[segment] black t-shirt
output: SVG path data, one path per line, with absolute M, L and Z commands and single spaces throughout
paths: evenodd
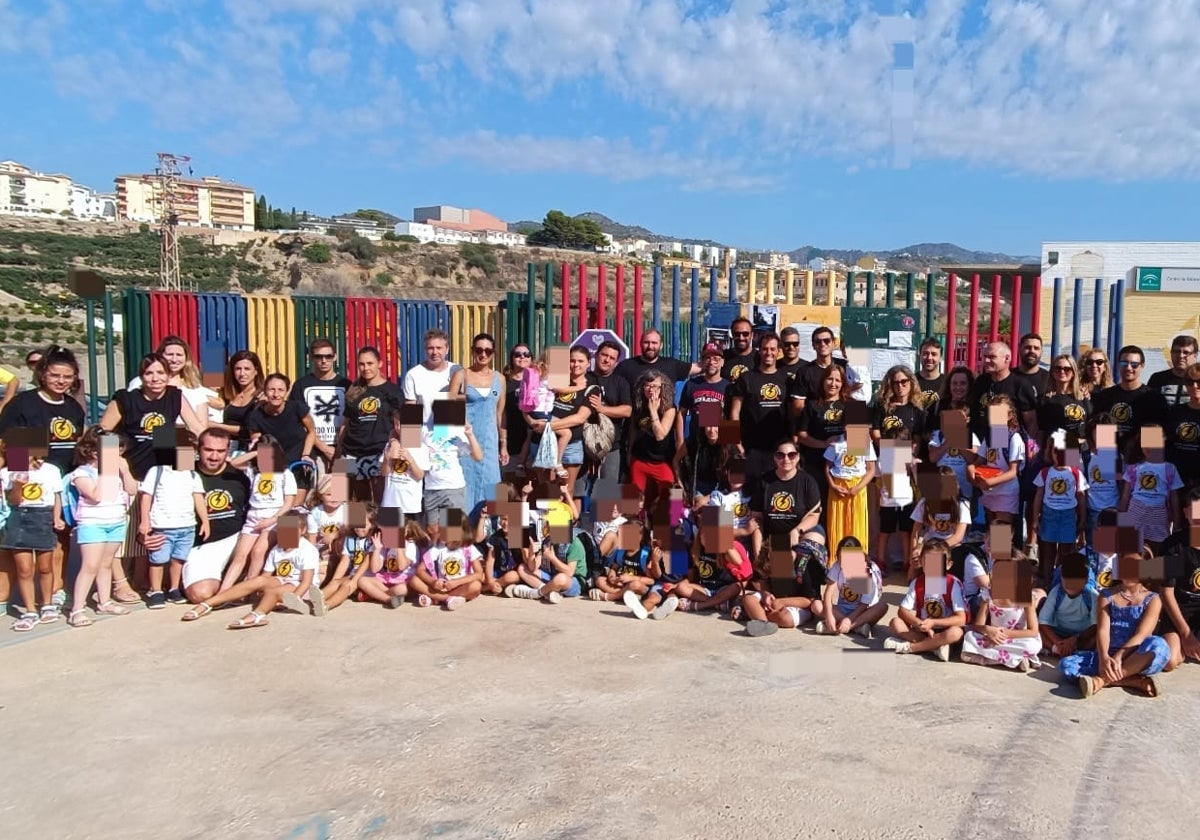
M 739 355 L 733 350 L 726 350 L 724 361 L 721 371 L 722 378 L 731 382 L 735 382 L 744 374 L 758 367 L 758 356 L 757 351 L 751 349 L 747 354 Z
M 1011 375 L 1024 379 L 1033 387 L 1035 394 L 1035 398 L 1039 399 L 1051 391 L 1050 371 L 1039 367 L 1036 371 L 1027 373 L 1017 368 L 1011 369 Z
M 249 434 L 245 426 L 247 419 L 252 411 L 258 404 L 258 400 L 254 400 L 242 406 L 226 403 L 222 411 L 222 424 L 239 427 L 239 431 L 234 440 L 235 447 L 242 450 L 247 448 L 249 441 Z
M 726 397 L 730 389 L 730 382 L 722 377 L 715 382 L 708 382 L 703 375 L 698 375 L 688 380 L 685 384 L 680 399 L 679 410 L 692 417 L 688 433 L 688 439 L 696 438 L 700 428 L 701 406 L 709 405 L 714 406 L 718 417 L 723 416 Z
M 684 361 L 665 356 L 660 356 L 652 363 L 647 363 L 641 355 L 631 357 L 618 364 L 613 374 L 624 378 L 629 385 L 632 393 L 639 378 L 645 373 L 651 370 L 658 370 L 674 383 L 684 382 L 690 374 L 691 366 L 689 362 Z
M 173 427 L 180 415 L 183 395 L 179 389 L 169 385 L 162 396 L 156 400 L 147 399 L 141 388 L 131 390 L 122 389 L 117 391 L 112 398 L 120 410 L 121 420 L 117 430 L 125 434 L 128 440 L 126 459 L 133 477 L 140 481 L 155 464 L 156 459 L 153 441 L 154 430 L 164 426 Z
M 805 403 L 796 425 L 796 432 L 804 431 L 812 438 L 823 441 L 845 435 L 844 405 L 842 401 L 822 402 L 811 400 Z M 824 476 L 825 460 L 825 449 L 801 445 L 800 450 L 803 454 L 805 469 L 815 476 Z
M 351 400 L 347 399 L 342 447 L 346 456 L 359 458 L 381 454 L 392 433 L 391 415 L 393 410 L 403 406 L 404 400 L 400 389 L 394 382 L 386 381 L 378 385 L 367 386 Z
M 987 374 L 980 375 L 972 385 L 968 399 L 971 410 L 970 430 L 985 441 L 989 433 L 988 422 L 988 412 L 990 400 L 995 396 L 1007 395 L 1013 403 L 1016 410 L 1018 422 L 1023 423 L 1023 413 L 1036 410 L 1037 397 L 1034 387 L 1027 378 L 1010 374 L 997 383 Z
M 1166 447 L 1166 459 L 1176 467 L 1185 485 L 1191 485 L 1200 479 L 1200 409 L 1194 409 L 1185 404 L 1169 409 L 1164 426 L 1164 435 Z
M 942 388 L 946 379 L 946 374 L 941 374 L 931 379 L 925 379 L 918 371 L 914 388 L 913 402 L 924 409 L 931 417 L 936 416 Z
M 821 391 L 821 381 L 828 368 L 819 366 L 815 361 L 804 366 L 789 383 L 789 397 L 793 399 L 819 400 L 823 398 Z M 832 363 L 837 365 L 842 369 L 844 379 L 846 375 L 847 361 L 833 356 Z
M 1166 418 L 1166 404 L 1161 394 L 1142 384 L 1137 389 L 1127 390 L 1115 385 L 1092 395 L 1093 410 L 1096 414 L 1108 413 L 1117 428 L 1117 445 L 1123 446 L 1133 432 L 1147 425 L 1162 425 Z
M 1147 384 L 1150 389 L 1156 391 L 1162 395 L 1168 407 L 1185 404 L 1189 401 L 1187 389 L 1187 377 L 1178 375 L 1171 369 L 1159 371 L 1150 376 Z
M 69 396 L 63 397 L 60 402 L 54 403 L 44 398 L 39 390 L 34 389 L 17 394 L 0 415 L 0 437 L 13 428 L 48 429 L 48 454 L 45 461 L 56 466 L 64 476 L 74 469 L 74 448 L 86 424 L 84 410 L 77 401 Z
M 1091 402 L 1087 399 L 1077 399 L 1069 394 L 1052 394 L 1043 397 L 1039 402 L 1037 413 L 1039 430 L 1047 436 L 1058 429 L 1076 433 L 1080 441 L 1086 444 L 1086 426 L 1091 413 Z
M 1168 568 L 1174 564 L 1180 571 L 1169 583 L 1173 587 L 1176 600 L 1182 614 L 1191 621 L 1200 615 L 1200 552 L 1186 544 L 1173 550 L 1167 559 Z M 1162 618 L 1169 621 L 1164 611 Z
M 786 373 L 778 370 L 770 373 L 754 370 L 742 375 L 731 387 L 733 397 L 741 397 L 740 422 L 742 446 L 748 450 L 771 450 L 789 433 L 789 416 L 787 410 L 788 379 Z
M 529 435 L 529 428 L 520 408 L 519 395 L 521 384 L 520 379 L 506 379 L 506 398 L 504 411 L 506 430 L 506 448 L 510 456 L 518 455 Z
M 337 432 L 342 423 L 345 410 L 345 393 L 351 386 L 351 380 L 339 374 L 330 379 L 324 380 L 311 373 L 299 378 L 293 386 L 289 400 L 306 405 L 317 433 L 317 439 L 326 445 L 333 445 L 336 440 Z
M 719 480 L 719 468 L 723 447 L 719 444 L 710 444 L 708 441 L 692 436 L 685 443 L 687 455 L 683 465 L 683 482 L 686 490 L 708 496 L 716 488 Z
M 632 396 L 631 387 L 627 380 L 617 374 L 615 370 L 604 378 L 592 372 L 588 373 L 588 383 L 600 387 L 602 394 L 601 400 L 602 405 L 610 407 L 632 405 Z M 619 442 L 623 440 L 627 423 L 625 418 L 610 418 L 615 430 L 615 441 Z M 591 420 L 597 419 L 594 414 Z
M 587 407 L 589 416 L 592 414 L 588 400 L 593 393 L 599 393 L 598 386 L 588 385 L 573 391 L 567 392 L 556 392 L 551 413 L 552 419 L 560 419 L 572 416 L 578 411 L 581 406 Z M 571 435 L 570 439 L 571 443 L 582 441 L 583 424 L 574 426 L 570 430 Z M 540 441 L 540 436 L 534 434 L 533 439 Z
M 635 413 L 630 429 L 632 437 L 630 450 L 632 459 L 648 463 L 661 464 L 670 462 L 676 452 L 675 435 L 673 429 L 669 429 L 665 437 L 661 440 L 656 439 L 654 434 L 653 425 L 649 417 L 645 415 L 638 417 Z
M 924 437 L 927 413 L 921 408 L 911 403 L 895 405 L 885 409 L 881 404 L 875 403 L 872 410 L 872 429 L 880 432 L 881 440 L 897 439 L 901 431 L 908 431 L 911 440 L 918 441 Z
M 209 475 L 200 470 L 197 470 L 204 488 L 210 531 L 209 537 L 205 540 L 200 539 L 197 529 L 196 544 L 217 542 L 239 533 L 244 524 L 247 506 L 250 494 L 250 482 L 245 473 L 228 465 L 222 471 L 216 475 Z
M 290 463 L 300 459 L 303 454 L 303 447 L 307 434 L 302 422 L 303 418 L 309 415 L 309 407 L 304 403 L 293 401 L 285 401 L 281 412 L 277 415 L 270 414 L 263 403 L 256 405 L 248 415 L 245 426 L 247 434 L 259 433 L 272 436 L 279 442 L 283 451 L 285 462 Z
M 801 469 L 791 478 L 782 480 L 774 469 L 754 480 L 750 495 L 750 510 L 762 514 L 762 526 L 765 534 L 787 534 L 798 525 L 809 511 L 820 506 L 820 495 L 818 486 L 812 477 Z
M 786 363 L 781 360 L 777 361 L 776 368 L 787 374 L 789 380 L 794 380 L 809 363 L 799 358 L 795 363 Z

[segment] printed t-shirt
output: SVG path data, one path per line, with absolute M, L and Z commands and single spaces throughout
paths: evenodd
M 197 525 L 194 494 L 205 494 L 204 486 L 198 472 L 194 470 L 178 470 L 163 466 L 154 466 L 138 486 L 139 492 L 152 496 L 150 511 L 150 524 L 152 528 L 161 529 L 193 528 Z
M 253 472 L 251 476 L 251 487 L 250 508 L 255 511 L 278 511 L 282 506 L 286 496 L 294 496 L 298 491 L 294 475 L 288 470 L 276 473 L 263 473 Z
M 210 532 L 207 540 L 201 540 L 197 533 L 196 544 L 213 543 L 240 533 L 244 524 L 247 505 L 250 494 L 250 482 L 243 471 L 227 466 L 215 476 L 197 470 L 204 493 Z
M 337 375 L 327 380 L 320 379 L 310 372 L 295 382 L 288 399 L 306 406 L 315 428 L 318 440 L 327 445 L 335 445 L 338 430 L 342 426 L 345 407 L 345 393 L 352 383 L 346 376 Z
M 286 583 L 293 586 L 299 584 L 305 571 L 317 572 L 320 564 L 319 552 L 315 546 L 306 540 L 301 540 L 296 548 L 286 550 L 277 545 L 272 548 L 267 556 L 264 568 L 266 574 L 274 575 Z
M 62 492 L 63 488 L 62 476 L 57 467 L 45 460 L 40 467 L 28 471 L 27 480 L 22 489 L 22 499 L 20 507 L 33 508 L 53 508 L 56 496 Z M 0 470 L 0 484 L 6 494 L 14 487 L 16 475 L 21 474 L 6 467 Z
M 1077 492 L 1087 492 L 1089 485 L 1082 470 L 1052 466 L 1039 471 L 1034 481 L 1035 487 L 1044 488 L 1043 505 L 1051 510 L 1074 510 L 1077 506 Z

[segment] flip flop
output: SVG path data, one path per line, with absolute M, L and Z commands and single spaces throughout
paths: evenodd
M 268 624 L 268 616 L 253 611 L 247 615 L 228 625 L 228 629 L 244 629 L 263 626 Z
M 198 620 L 211 612 L 213 608 L 207 602 L 201 602 L 184 613 L 181 617 L 181 621 L 188 622 Z

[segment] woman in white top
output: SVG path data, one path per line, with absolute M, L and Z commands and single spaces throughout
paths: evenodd
M 200 371 L 193 361 L 190 346 L 179 336 L 166 336 L 159 344 L 155 352 L 166 360 L 169 378 L 168 385 L 179 388 L 183 393 L 184 400 L 190 405 L 197 417 L 204 421 L 220 423 L 223 419 L 224 402 L 216 391 L 203 385 Z M 142 386 L 141 377 L 136 377 L 129 382 L 127 389 L 131 391 Z M 176 424 L 183 426 L 182 417 Z

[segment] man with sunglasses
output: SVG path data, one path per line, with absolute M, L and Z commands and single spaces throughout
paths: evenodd
M 1163 425 L 1167 414 L 1167 404 L 1162 394 L 1151 389 L 1140 380 L 1141 372 L 1144 367 L 1144 353 L 1140 347 L 1132 345 L 1120 348 L 1117 365 L 1117 384 L 1092 395 L 1093 414 L 1108 413 L 1117 428 L 1117 444 L 1119 453 L 1132 434 L 1146 425 Z
M 857 375 L 845 359 L 835 357 L 836 338 L 832 329 L 824 325 L 814 330 L 811 340 L 815 355 L 814 361 L 807 364 L 796 373 L 789 385 L 789 395 L 792 413 L 798 415 L 803 409 L 809 397 L 815 400 L 820 399 L 820 384 L 823 374 L 831 365 L 836 364 L 840 366 L 852 391 L 858 391 L 863 387 Z
M 789 381 L 787 375 L 776 367 L 776 360 L 779 354 L 779 338 L 773 333 L 768 333 L 760 341 L 758 366 L 729 385 L 726 394 L 730 407 L 730 419 L 740 423 L 741 437 L 740 446 L 745 456 L 747 476 L 752 478 L 767 472 L 772 466 L 772 453 L 775 448 L 770 442 L 779 440 L 791 432 L 787 409 Z
M 1197 361 L 1197 341 L 1195 337 L 1187 335 L 1178 335 L 1173 339 L 1170 352 L 1172 366 L 1169 370 L 1159 371 L 1151 375 L 1148 381 L 1148 387 L 1163 395 L 1168 407 L 1183 405 L 1189 402 L 1188 384 L 1189 380 L 1187 374 L 1189 367 Z
M 319 338 L 310 343 L 309 352 L 312 366 L 310 372 L 300 377 L 293 386 L 289 397 L 291 401 L 307 406 L 317 433 L 315 448 L 325 460 L 327 467 L 331 467 L 334 457 L 336 439 L 343 420 L 345 408 L 345 392 L 352 385 L 349 379 L 336 371 L 337 357 L 336 349 L 331 341 Z
M 731 383 L 736 382 L 741 375 L 757 367 L 757 354 L 753 346 L 753 330 L 751 321 L 746 317 L 738 317 L 730 324 L 731 347 L 725 351 L 723 365 L 721 371 L 721 377 Z
M 788 375 L 789 380 L 794 379 L 807 364 L 800 356 L 800 333 L 795 327 L 787 327 L 780 332 L 780 339 L 781 357 L 777 362 L 777 367 Z

